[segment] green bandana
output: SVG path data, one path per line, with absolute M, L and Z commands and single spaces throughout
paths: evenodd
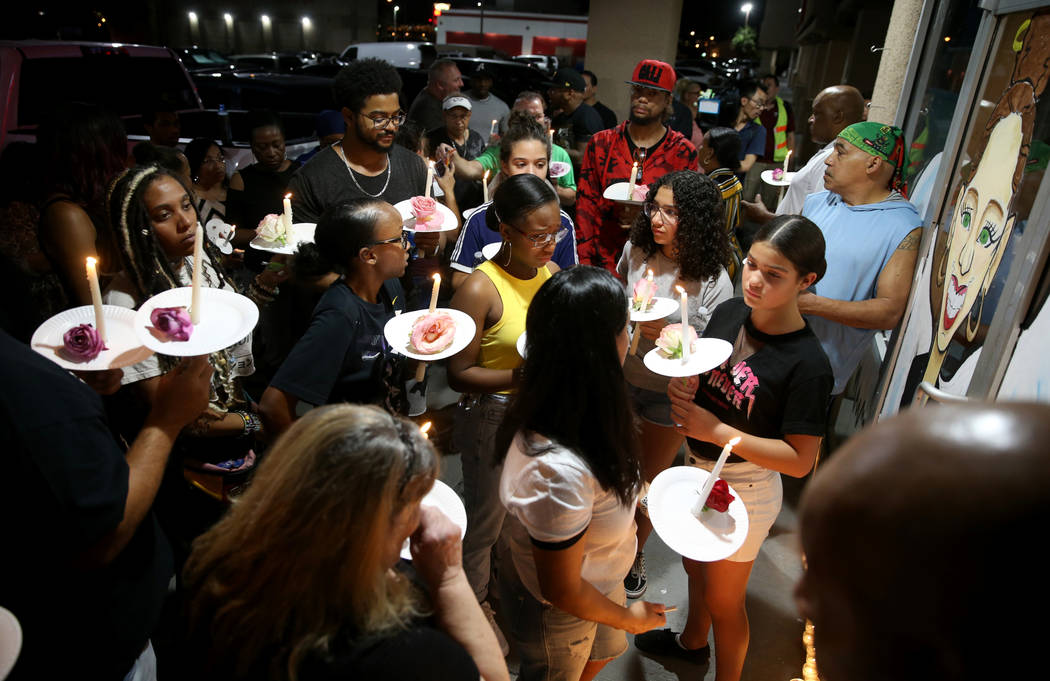
M 905 149 L 903 133 L 900 128 L 875 122 L 866 121 L 850 125 L 839 133 L 839 137 L 867 153 L 887 161 L 896 167 L 891 182 L 891 188 L 897 190 L 902 194 L 906 195 L 906 189 L 903 177 L 905 154 Z

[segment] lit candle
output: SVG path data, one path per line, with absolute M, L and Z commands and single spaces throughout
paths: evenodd
M 553 128 L 549 128 L 548 133 L 549 141 L 549 143 L 552 147 L 554 144 L 553 139 L 554 135 L 554 131 L 555 132 Z
M 639 325 L 641 323 L 635 323 L 632 338 L 630 349 L 630 354 L 636 354 L 639 344 L 641 336 Z M 652 297 L 648 291 L 647 291 L 641 302 L 641 308 L 643 312 L 648 308 L 648 304 Z M 649 282 L 653 282 L 653 272 L 650 268 L 647 273 L 646 277 Z
M 436 273 L 433 276 L 433 283 L 431 299 L 430 300 L 429 313 L 432 314 L 436 311 L 441 279 L 440 274 Z
M 699 493 L 699 497 L 692 510 L 695 517 L 700 515 L 715 482 L 718 478 L 723 467 L 732 451 L 733 447 L 740 442 L 741 438 L 739 436 L 732 439 L 725 444 L 713 468 Z
M 200 298 L 201 276 L 204 236 L 203 229 L 198 221 L 196 228 L 194 245 L 191 298 L 190 316 L 192 324 L 196 325 L 200 323 Z
M 634 162 L 631 169 L 629 181 L 629 188 L 627 194 L 627 200 L 632 200 L 633 194 L 636 184 L 636 179 L 638 167 L 638 163 Z
M 789 160 L 793 150 L 789 150 L 784 160 L 783 167 L 783 172 L 786 173 L 788 172 Z
M 427 198 L 430 198 L 432 191 L 432 187 L 434 176 L 434 161 L 427 161 L 428 169 L 425 188 L 425 192 L 424 196 Z
M 420 429 L 421 433 L 424 438 L 429 439 L 429 431 L 432 426 L 432 421 L 427 421 L 422 425 Z
M 292 225 L 292 212 L 290 199 L 292 195 L 289 193 L 284 196 L 283 203 L 283 214 L 282 218 L 284 223 L 285 230 L 285 234 L 290 237 Z
M 86 272 L 91 295 L 95 318 L 95 328 L 104 343 L 106 339 L 105 323 L 101 292 L 96 267 L 97 258 L 91 257 L 86 258 Z
M 690 336 L 688 332 L 689 328 L 688 315 L 688 294 L 681 286 L 676 285 L 676 289 L 680 295 L 681 319 L 682 357 L 682 364 L 688 363 L 691 349 Z
M 495 136 L 499 134 L 499 130 L 498 119 L 492 119 L 490 127 L 490 136 Z
M 483 203 L 489 203 L 489 179 L 490 171 L 486 169 L 483 175 Z

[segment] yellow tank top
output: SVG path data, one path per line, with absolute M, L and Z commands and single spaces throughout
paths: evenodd
M 492 326 L 484 330 L 478 358 L 478 365 L 489 369 L 513 369 L 521 365 L 522 359 L 516 348 L 516 341 L 525 330 L 526 316 L 531 300 L 542 284 L 550 278 L 551 273 L 546 266 L 539 268 L 536 275 L 528 280 L 521 280 L 512 276 L 491 261 L 485 261 L 476 268 L 486 274 L 496 287 L 502 301 L 503 310 L 501 318 Z

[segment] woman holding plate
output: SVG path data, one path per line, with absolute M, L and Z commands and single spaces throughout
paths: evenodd
M 636 647 L 648 653 L 678 657 L 702 665 L 709 658 L 708 634 L 714 629 L 716 653 L 716 681 L 739 681 L 749 642 L 749 627 L 745 604 L 746 588 L 753 563 L 780 510 L 782 496 L 781 473 L 802 478 L 812 469 L 826 428 L 827 406 L 834 381 L 830 365 L 814 333 L 799 311 L 798 296 L 819 280 L 825 271 L 824 240 L 819 228 L 804 217 L 786 215 L 775 218 L 759 229 L 744 261 L 742 271 L 743 296 L 721 304 L 710 317 L 703 336 L 730 342 L 733 352 L 725 362 L 700 377 L 671 380 L 668 390 L 677 431 L 688 439 L 688 464 L 711 471 L 725 443 L 740 437 L 720 475 L 740 497 L 748 514 L 748 532 L 740 549 L 721 561 L 701 562 L 683 558 L 689 585 L 689 613 L 681 634 L 666 628 L 636 637 Z
M 733 287 L 723 265 L 729 254 L 728 238 L 722 226 L 722 200 L 716 184 L 709 178 L 693 171 L 675 171 L 664 176 L 649 187 L 648 198 L 634 223 L 616 272 L 626 282 L 629 295 L 652 273 L 655 297 L 679 301 L 678 286 L 688 293 L 688 321 L 700 336 L 716 306 L 732 297 Z M 684 440 L 671 419 L 671 405 L 667 395 L 668 379 L 654 373 L 643 364 L 642 357 L 653 348 L 664 326 L 681 323 L 681 311 L 677 309 L 662 319 L 637 323 L 634 333 L 642 334 L 637 353 L 627 355 L 624 372 L 635 409 L 641 420 L 641 459 L 644 476 L 648 482 L 670 465 Z M 643 549 L 652 527 L 647 515 L 638 513 L 638 552 L 624 585 L 629 598 L 639 598 L 646 590 L 646 575 Z
M 173 451 L 171 476 L 158 497 L 158 512 L 183 558 L 189 541 L 211 523 L 224 506 L 190 489 L 183 480 L 183 465 L 191 476 L 218 482 L 214 487 L 199 483 L 197 487 L 210 489 L 211 496 L 222 500 L 244 479 L 255 464 L 254 442 L 262 427 L 255 405 L 241 387 L 241 379 L 253 371 L 251 329 L 245 329 L 244 339 L 211 355 L 214 371 L 210 407 L 184 430 Z M 155 166 L 139 166 L 128 171 L 113 184 L 108 201 L 110 222 L 116 238 L 123 269 L 114 278 L 104 294 L 104 303 L 135 309 L 152 296 L 177 287 L 190 286 L 198 217 L 189 188 L 175 174 Z M 126 417 L 151 403 L 160 377 L 175 366 L 177 358 L 159 354 L 124 369 L 122 397 L 127 400 L 127 408 L 119 411 Z M 237 291 L 221 265 L 221 254 L 205 240 L 201 268 L 201 283 L 205 287 Z M 287 274 L 264 272 L 254 278 L 249 293 L 258 305 L 267 303 Z M 126 425 L 130 433 L 138 430 L 133 416 Z
M 551 261 L 557 243 L 568 235 L 562 224 L 557 195 L 546 181 L 528 173 L 508 178 L 498 189 L 486 214 L 488 227 L 502 235 L 502 247 L 494 259 L 481 263 L 455 293 L 450 306 L 467 314 L 475 323 L 477 333 L 465 349 L 448 360 L 449 387 L 464 394 L 456 414 L 455 435 L 462 457 L 465 505 L 468 519 L 463 551 L 464 568 L 476 595 L 491 616 L 487 601 L 491 571 L 491 552 L 499 537 L 505 513 L 497 495 L 500 473 L 492 440 L 519 380 L 521 358 L 515 344 L 525 329 L 525 315 L 536 290 L 560 268 Z
M 395 208 L 381 199 L 367 198 L 338 203 L 323 212 L 315 232 L 315 242 L 300 244 L 294 267 L 298 280 L 328 276 L 330 283 L 315 308 L 308 328 L 283 362 L 261 398 L 261 409 L 268 431 L 281 433 L 296 419 L 296 407 L 301 400 L 314 405 L 348 402 L 380 404 L 393 413 L 407 413 L 407 405 L 400 378 L 402 363 L 385 342 L 383 332 L 386 322 L 405 309 L 405 294 L 399 281 L 408 263 L 408 239 L 402 228 L 402 218 Z

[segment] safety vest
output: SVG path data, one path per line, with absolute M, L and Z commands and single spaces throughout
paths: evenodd
M 778 115 L 774 129 L 774 161 L 780 163 L 786 158 L 788 152 L 787 131 L 787 126 L 788 120 L 786 108 L 783 101 L 780 97 L 776 97 L 778 111 Z

